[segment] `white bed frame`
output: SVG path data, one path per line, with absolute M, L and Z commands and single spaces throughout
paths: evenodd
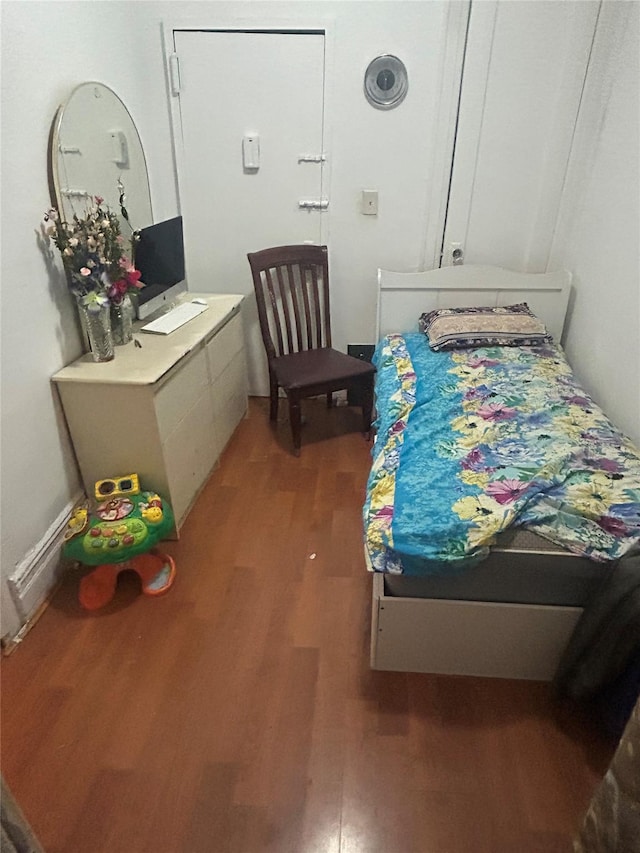
M 373 669 L 454 674 L 549 681 L 554 677 L 560 657 L 583 610 L 576 607 L 397 597 L 385 594 L 384 574 L 374 573 L 371 632 L 371 665 Z M 506 305 L 524 301 L 547 326 L 556 341 L 561 342 L 571 285 L 571 273 L 564 271 L 542 274 L 525 274 L 494 267 L 461 265 L 424 272 L 402 273 L 378 270 L 378 339 L 389 333 L 415 330 L 421 313 L 441 307 L 475 307 L 483 305 Z
M 454 307 L 502 306 L 526 301 L 532 311 L 544 322 L 556 341 L 561 343 L 571 284 L 571 273 L 564 271 L 541 274 L 518 273 L 496 267 L 466 265 L 459 265 L 423 272 L 403 273 L 378 270 L 378 283 L 377 340 L 392 332 L 417 330 L 419 315 L 437 308 Z

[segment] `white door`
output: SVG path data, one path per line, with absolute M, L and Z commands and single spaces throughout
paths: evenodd
M 249 294 L 243 306 L 250 394 L 268 395 L 268 380 L 247 254 L 272 246 L 321 241 L 322 211 L 300 208 L 300 201 L 320 202 L 323 197 L 323 129 L 324 35 L 317 33 L 174 31 L 174 43 L 179 65 L 179 110 L 181 127 L 177 131 L 179 189 L 183 219 L 188 286 L 191 291 Z
M 546 271 L 590 52 L 599 11 L 599 3 L 517 3 L 492 0 L 471 3 L 451 184 L 443 245 L 442 265 L 452 264 L 452 252 L 457 248 L 463 252 L 465 263 L 496 265 L 527 272 Z

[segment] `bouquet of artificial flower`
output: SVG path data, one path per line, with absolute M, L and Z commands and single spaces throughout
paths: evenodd
M 52 208 L 45 214 L 46 232 L 60 251 L 71 291 L 83 305 L 114 303 L 118 304 L 127 292 L 142 287 L 140 272 L 135 269 L 132 262 L 123 252 L 124 240 L 117 215 L 104 205 L 102 197 L 96 196 L 93 204 L 82 219 L 76 215 L 70 223 L 62 221 L 56 209 Z

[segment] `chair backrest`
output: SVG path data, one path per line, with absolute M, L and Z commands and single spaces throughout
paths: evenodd
M 299 351 L 331 346 L 329 287 L 327 246 L 299 245 L 275 247 L 247 254 L 251 268 L 263 341 L 269 359 Z

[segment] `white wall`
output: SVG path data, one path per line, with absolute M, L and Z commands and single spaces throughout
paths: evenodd
M 636 2 L 603 3 L 580 111 L 550 267 L 565 267 L 574 273 L 574 291 L 565 346 L 570 361 L 584 385 L 618 427 L 640 445 L 640 139 L 639 135 L 640 83 L 640 5 Z
M 36 232 L 49 203 L 47 175 L 47 148 L 49 131 L 56 109 L 78 83 L 94 78 L 112 87 L 124 101 L 139 126 L 151 165 L 153 197 L 156 215 L 172 215 L 177 205 L 157 18 L 145 16 L 145 3 L 49 2 L 3 2 L 0 6 L 2 18 L 2 271 L 1 284 L 2 312 L 2 490 L 1 494 L 2 634 L 15 633 L 19 620 L 4 582 L 80 490 L 79 478 L 64 423 L 49 376 L 82 352 L 74 310 L 57 258 L 52 268 L 40 249 Z

